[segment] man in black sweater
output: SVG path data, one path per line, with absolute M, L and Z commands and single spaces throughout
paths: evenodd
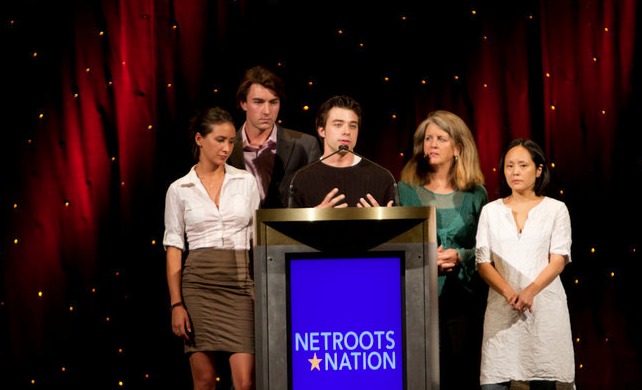
M 362 110 L 360 104 L 350 96 L 335 96 L 323 103 L 318 110 L 316 118 L 316 128 L 323 141 L 323 154 L 322 158 L 298 170 L 294 175 L 289 188 L 289 207 L 310 207 L 329 208 L 394 206 L 396 198 L 396 182 L 394 176 L 385 168 L 353 152 L 356 144 L 361 123 Z

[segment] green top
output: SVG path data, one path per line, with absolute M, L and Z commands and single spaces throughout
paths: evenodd
M 401 206 L 436 206 L 438 245 L 443 245 L 444 249 L 453 248 L 457 250 L 462 260 L 462 266 L 452 272 L 452 276 L 458 279 L 452 281 L 472 293 L 471 281 L 476 273 L 475 260 L 475 239 L 478 222 L 482 207 L 488 202 L 488 195 L 486 189 L 479 184 L 469 191 L 457 191 L 447 194 L 440 194 L 432 192 L 422 186 L 413 187 L 404 182 L 399 182 L 398 187 Z M 438 291 L 440 296 L 447 280 L 446 275 L 438 275 Z

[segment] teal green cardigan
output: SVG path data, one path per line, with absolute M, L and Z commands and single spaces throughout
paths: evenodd
M 462 266 L 453 273 L 448 275 L 448 278 L 457 278 L 452 281 L 470 292 L 469 284 L 476 273 L 475 260 L 475 237 L 481 208 L 488 202 L 488 194 L 484 186 L 478 185 L 469 191 L 456 191 L 449 194 L 440 194 L 434 193 L 421 186 L 412 186 L 402 181 L 398 185 L 400 201 L 401 206 L 436 206 L 438 245 L 443 245 L 444 249 L 453 248 L 457 250 L 461 258 Z M 438 291 L 440 295 L 447 280 L 447 275 L 439 275 L 438 280 Z

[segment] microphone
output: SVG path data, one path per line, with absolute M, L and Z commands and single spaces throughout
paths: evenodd
M 391 177 L 393 182 L 394 202 L 395 207 L 400 205 L 399 198 L 398 185 L 396 180 L 394 176 L 389 170 L 377 163 L 357 153 L 352 150 L 346 145 L 339 145 L 339 151 L 347 151 L 360 158 L 367 161 L 372 164 L 387 172 Z
M 349 151 L 349 147 L 345 145 L 340 145 L 337 150 L 323 157 L 318 160 L 311 163 L 301 168 L 295 172 L 290 182 L 288 196 L 288 208 L 292 207 L 294 188 L 294 184 L 295 180 L 300 173 L 320 163 L 326 159 L 340 152 Z

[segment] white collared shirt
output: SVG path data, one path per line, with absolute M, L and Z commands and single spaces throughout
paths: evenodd
M 187 175 L 175 181 L 169 186 L 166 195 L 164 219 L 165 227 L 163 242 L 164 247 L 172 246 L 183 250 L 209 247 L 211 248 L 237 250 L 250 249 L 255 213 L 259 206 L 260 199 L 256 179 L 247 171 L 238 169 L 226 164 L 224 180 L 221 189 L 219 207 L 212 200 L 196 174 L 193 166 Z

